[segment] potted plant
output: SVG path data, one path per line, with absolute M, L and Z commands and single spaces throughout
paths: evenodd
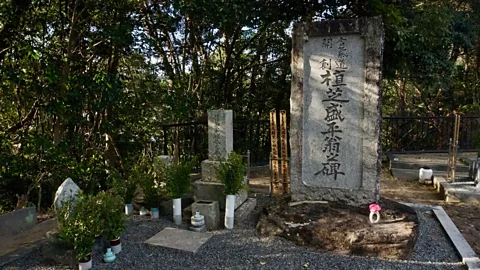
M 244 182 L 244 178 L 246 167 L 243 163 L 242 157 L 234 152 L 232 151 L 228 156 L 227 160 L 221 163 L 217 169 L 217 176 L 224 185 L 226 197 L 225 218 L 224 224 L 227 229 L 233 229 L 234 221 L 234 215 L 236 194 L 245 186 Z
M 145 205 L 148 209 L 149 207 L 153 219 L 154 218 L 158 218 L 159 215 L 158 206 L 160 203 L 161 197 L 158 191 L 156 181 L 154 168 L 152 160 L 146 155 L 142 155 L 140 158 L 139 163 L 134 165 L 130 176 L 137 180 L 140 185 L 143 192 L 143 201 L 144 207 L 143 205 L 140 211 L 140 215 L 146 215 Z
M 111 187 L 114 191 L 114 193 L 122 197 L 125 205 L 125 214 L 130 216 L 133 212 L 133 205 L 132 203 L 135 196 L 136 184 L 137 182 L 134 176 L 130 175 L 127 179 L 123 179 L 120 173 L 115 170 L 109 176 L 109 183 Z
M 166 176 L 167 180 L 166 185 L 166 191 L 168 196 L 173 199 L 173 218 L 175 225 L 182 225 L 182 212 L 181 199 L 190 191 L 191 187 L 191 177 L 190 175 L 193 168 L 196 163 L 196 159 L 195 158 L 188 162 L 181 162 L 177 164 L 172 164 L 166 168 Z
M 72 202 L 66 202 L 57 212 L 57 217 L 60 227 L 60 236 L 73 246 L 76 256 L 79 261 L 79 269 L 84 270 L 91 269 L 92 267 L 91 253 L 95 242 L 95 238 L 98 234 L 101 221 L 97 203 L 96 202 L 94 197 L 88 196 L 81 196 L 84 198 L 80 199 L 73 210 Z
M 101 234 L 104 238 L 110 242 L 111 249 L 114 254 L 118 254 L 121 250 L 121 246 L 120 237 L 123 232 L 125 228 L 125 220 L 124 216 L 122 212 L 123 202 L 122 198 L 118 195 L 102 192 L 97 195 L 97 203 L 99 204 L 102 220 L 102 229 Z

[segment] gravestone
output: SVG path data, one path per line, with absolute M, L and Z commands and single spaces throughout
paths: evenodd
M 380 133 L 381 129 L 381 77 L 383 40 L 383 25 L 380 18 L 360 18 L 349 20 L 341 20 L 295 24 L 293 34 L 291 106 L 291 192 L 293 201 L 310 200 L 339 201 L 354 205 L 370 203 L 378 199 L 381 159 Z
M 216 171 L 221 162 L 226 160 L 228 155 L 233 149 L 233 112 L 230 110 L 208 110 L 208 159 L 201 162 L 201 167 L 202 173 L 201 180 L 194 182 L 193 187 L 195 201 L 218 201 L 221 210 L 223 210 L 225 206 L 225 201 L 224 186 L 218 178 Z M 239 207 L 248 198 L 248 194 L 245 190 L 238 192 L 235 204 L 235 208 Z

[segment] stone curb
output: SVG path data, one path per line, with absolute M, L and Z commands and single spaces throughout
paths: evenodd
M 442 206 L 434 206 L 430 205 L 420 204 L 407 203 L 401 202 L 403 204 L 412 207 L 431 207 L 436 216 L 439 221 L 460 255 L 462 259 L 462 263 L 466 264 L 469 270 L 480 270 L 480 259 L 465 239 L 461 233 L 445 211 Z

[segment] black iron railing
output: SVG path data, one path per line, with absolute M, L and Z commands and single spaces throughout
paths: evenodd
M 431 117 L 410 117 L 396 116 L 394 117 L 384 117 L 382 123 L 382 152 L 423 151 L 448 151 L 449 139 L 453 138 L 454 122 L 454 117 L 435 116 Z M 178 142 L 180 155 L 186 157 L 197 156 L 200 161 L 208 158 L 208 128 L 207 121 L 165 125 L 162 127 L 163 133 L 160 140 L 157 140 L 156 146 L 166 155 L 173 154 L 176 135 L 178 131 Z M 252 166 L 268 164 L 271 150 L 269 120 L 253 120 L 235 119 L 233 123 L 234 135 L 234 151 L 243 155 L 250 151 L 251 162 Z M 480 131 L 480 116 L 462 116 L 460 122 L 459 151 L 477 151 L 476 138 Z
M 449 117 L 438 116 L 428 117 L 407 117 L 400 116 L 396 117 L 384 117 L 382 124 L 382 148 L 383 152 L 418 151 L 448 151 L 449 141 L 453 136 L 455 117 Z M 460 123 L 459 151 L 475 151 L 476 147 L 476 138 L 480 125 L 480 116 L 462 116 Z

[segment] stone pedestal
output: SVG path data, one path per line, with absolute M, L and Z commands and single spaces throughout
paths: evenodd
M 224 186 L 222 183 L 214 182 L 209 182 L 197 181 L 193 183 L 194 193 L 194 199 L 197 203 L 197 201 L 218 201 L 220 209 L 223 210 L 225 209 L 225 204 L 226 196 L 224 193 Z M 235 209 L 239 207 L 248 197 L 248 194 L 246 190 L 243 190 L 236 194 Z

